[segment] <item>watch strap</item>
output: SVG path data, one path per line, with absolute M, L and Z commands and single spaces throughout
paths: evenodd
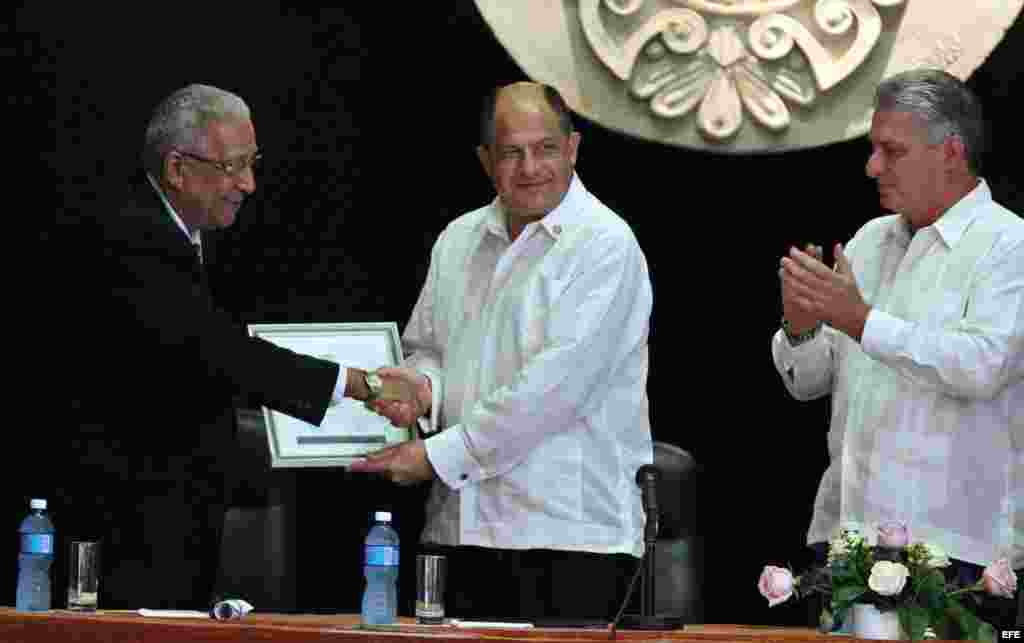
M 794 333 L 788 320 L 783 316 L 781 325 L 784 333 L 791 347 L 796 347 L 811 340 L 816 337 L 823 325 L 820 321 L 812 328 L 800 333 Z

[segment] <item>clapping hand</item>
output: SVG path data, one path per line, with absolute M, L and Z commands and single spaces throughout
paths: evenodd
M 803 322 L 812 319 L 819 319 L 828 322 L 832 327 L 845 333 L 856 341 L 860 341 L 870 307 L 863 299 L 850 264 L 840 244 L 836 244 L 834 251 L 835 267 L 832 271 L 812 254 L 792 248 L 788 257 L 783 258 L 780 272 L 783 282 L 783 300 L 787 318 L 793 326 L 797 326 L 797 320 L 789 317 L 791 313 Z
M 783 313 L 784 317 L 788 322 L 793 332 L 798 334 L 809 330 L 819 323 L 820 318 L 810 309 L 805 306 L 802 299 L 798 295 L 800 283 L 795 277 L 789 274 L 786 267 L 786 259 L 783 258 L 779 272 L 781 282 Z M 810 244 L 806 244 L 804 253 L 818 262 L 822 261 L 823 252 L 821 247 Z

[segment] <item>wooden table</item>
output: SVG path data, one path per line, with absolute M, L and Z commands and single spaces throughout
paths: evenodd
M 87 614 L 58 610 L 39 613 L 19 613 L 10 608 L 0 608 L 0 641 L 7 643 L 111 643 L 194 643 L 251 642 L 300 643 L 393 641 L 401 643 L 483 642 L 606 641 L 611 637 L 608 630 L 537 628 L 527 630 L 459 629 L 449 625 L 429 626 L 416 624 L 412 619 L 402 618 L 399 624 L 369 631 L 360 625 L 358 615 L 300 615 L 250 614 L 239 621 L 226 621 L 145 617 L 129 611 L 103 611 Z M 635 642 L 739 643 L 838 643 L 852 640 L 844 637 L 822 635 L 811 629 L 731 625 L 688 625 L 684 629 L 668 632 L 616 631 L 616 640 Z

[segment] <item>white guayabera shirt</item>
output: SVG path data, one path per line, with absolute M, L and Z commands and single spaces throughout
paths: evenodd
M 814 339 L 793 349 L 780 330 L 771 342 L 774 361 L 790 393 L 798 399 L 811 399 L 832 393 L 832 415 L 828 438 L 831 461 L 818 490 L 808 543 L 827 541 L 841 525 L 870 533 L 886 519 L 908 522 L 913 540 L 925 540 L 945 548 L 951 557 L 982 565 L 1005 555 L 1016 569 L 1024 566 L 1024 221 L 992 200 L 988 186 L 983 181 L 933 224 L 912 235 L 904 220 L 896 215 L 874 219 L 860 229 L 845 249 L 866 302 L 872 306 L 860 344 L 828 326 Z
M 433 249 L 428 276 L 403 337 L 404 348 L 413 353 L 406 362 L 430 376 L 434 395 L 432 425 L 446 428 L 425 440 L 428 456 L 437 474 L 428 504 L 423 541 L 449 545 L 472 545 L 513 549 L 538 548 L 642 555 L 643 514 L 635 478 L 637 469 L 653 459 L 646 388 L 652 291 L 645 258 L 629 226 L 591 194 L 575 175 L 563 202 L 541 220 L 527 225 L 512 243 L 498 201 L 456 219 L 441 233 Z

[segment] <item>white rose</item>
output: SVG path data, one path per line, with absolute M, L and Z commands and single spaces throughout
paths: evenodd
M 878 594 L 884 596 L 895 596 L 903 590 L 909 575 L 909 569 L 901 563 L 896 563 L 889 561 L 879 561 L 873 565 L 868 582 L 869 587 Z

